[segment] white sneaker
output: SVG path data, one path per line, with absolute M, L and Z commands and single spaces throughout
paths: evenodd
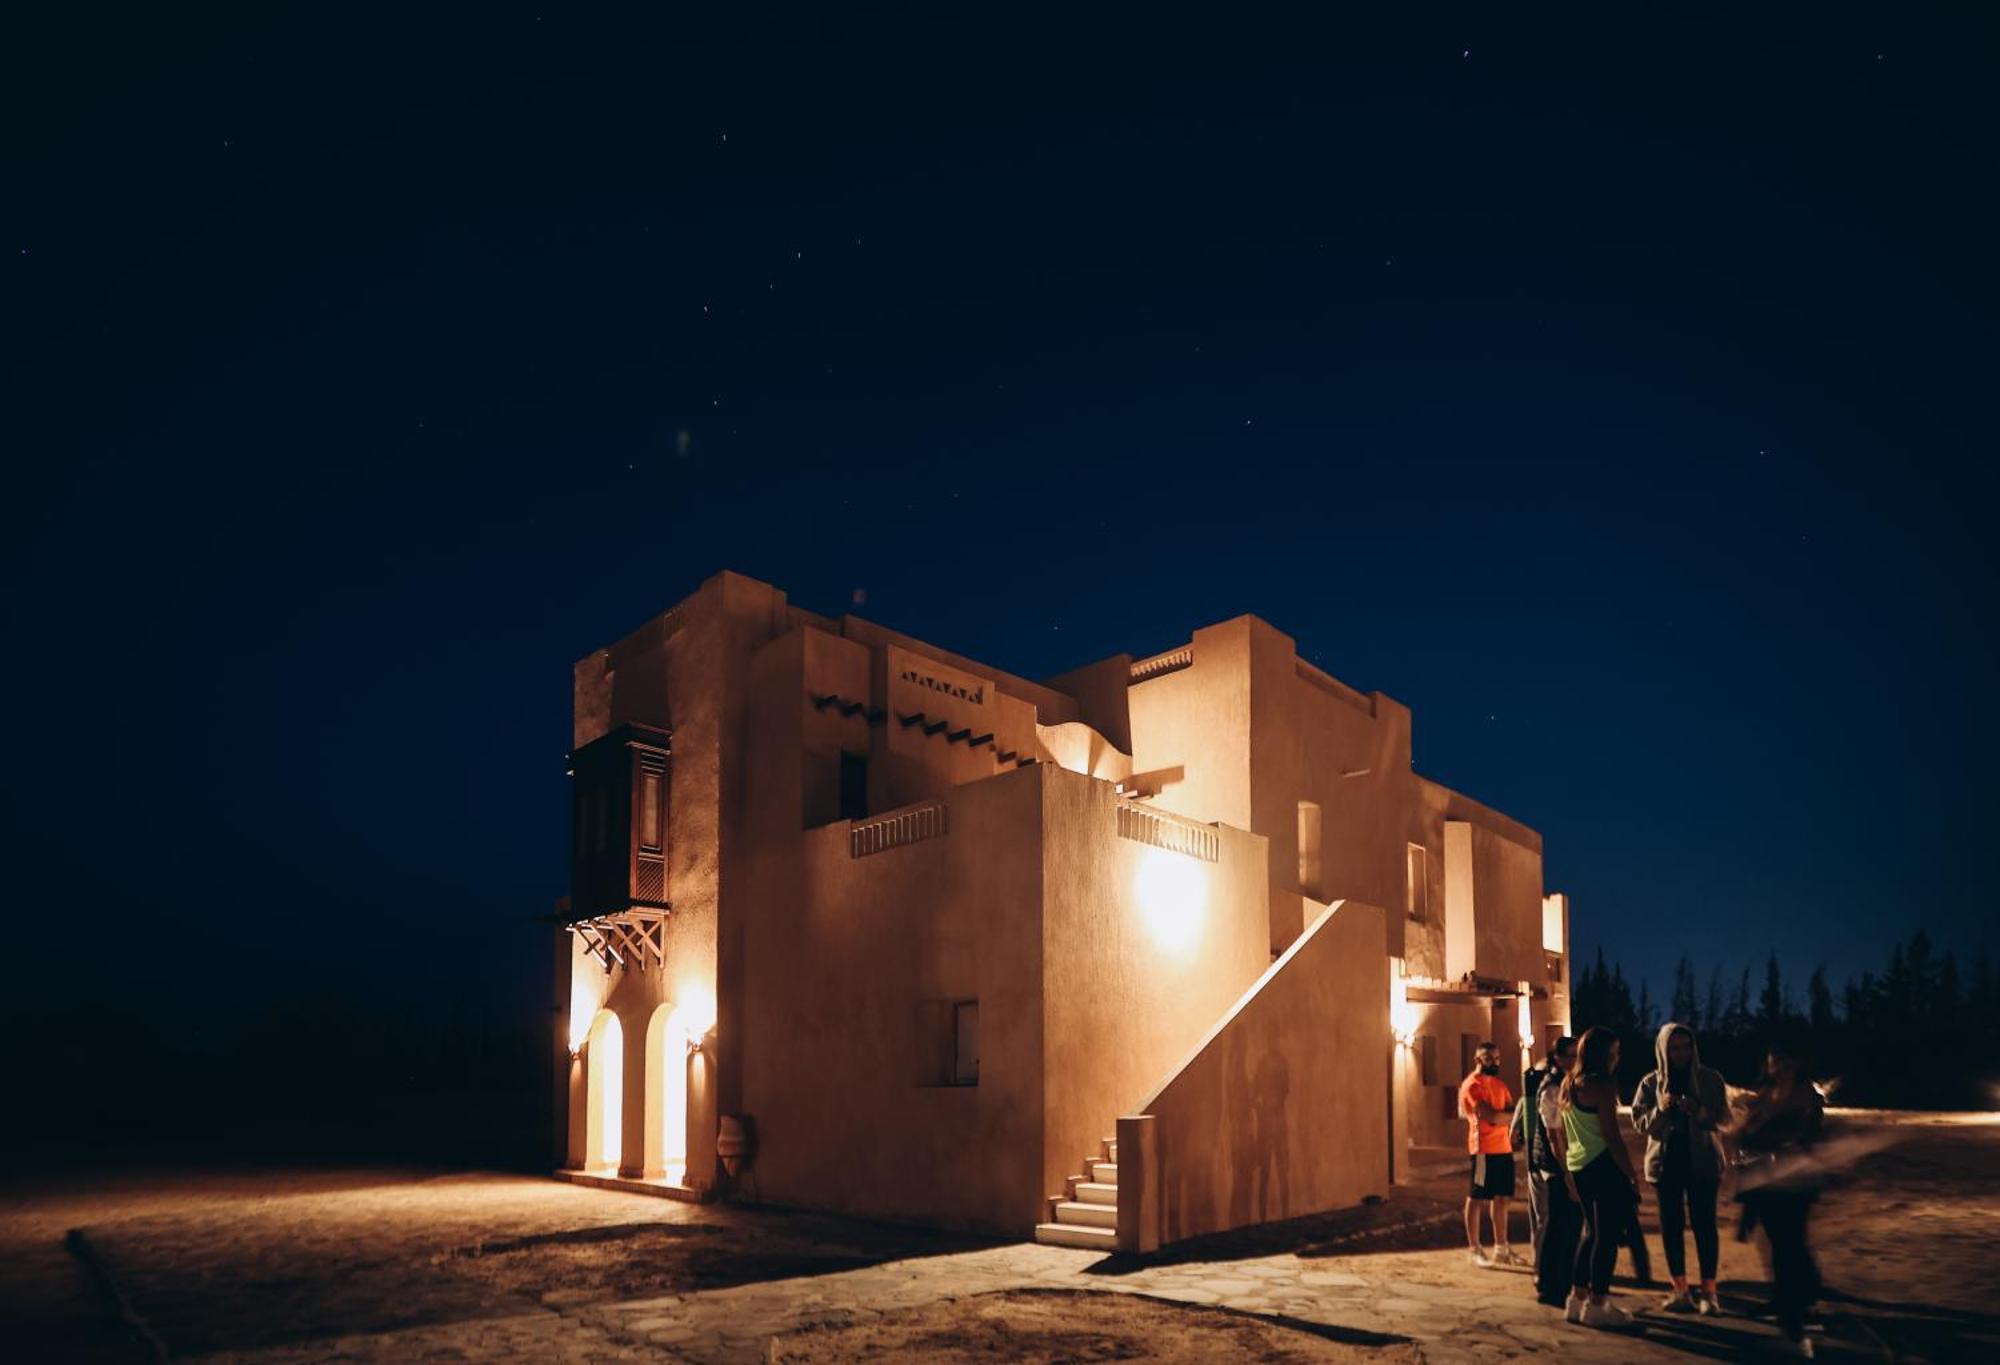
M 1602 1304 L 1586 1304 L 1580 1320 L 1582 1325 L 1594 1328 L 1615 1330 L 1632 1327 L 1633 1319 L 1629 1313 L 1607 1302 Z
M 1475 1268 L 1488 1269 L 1493 1268 L 1493 1260 L 1483 1248 L 1475 1246 L 1469 1249 L 1469 1256 L 1470 1262 Z
M 1572 1324 L 1581 1324 L 1584 1312 L 1588 1304 L 1588 1296 L 1586 1292 L 1572 1289 L 1565 1305 L 1565 1320 Z
M 1678 1313 L 1696 1312 L 1696 1305 L 1690 1292 L 1686 1291 L 1673 1291 L 1660 1304 L 1660 1311 Z
M 1512 1251 L 1511 1246 L 1503 1246 L 1496 1248 L 1492 1258 L 1494 1265 L 1515 1268 L 1521 1268 L 1526 1266 L 1527 1262 L 1517 1254 Z

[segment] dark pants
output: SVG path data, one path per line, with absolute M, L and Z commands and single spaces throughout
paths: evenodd
M 1689 1180 L 1670 1174 L 1655 1184 L 1666 1263 L 1670 1276 L 1684 1277 L 1686 1273 L 1684 1238 L 1684 1228 L 1692 1226 L 1701 1280 L 1715 1279 L 1719 1261 L 1719 1239 L 1717 1225 L 1717 1205 L 1718 1187 L 1715 1183 Z
M 1599 1297 L 1608 1292 L 1618 1253 L 1634 1221 L 1634 1190 L 1609 1153 L 1601 1153 L 1575 1175 L 1584 1219 L 1584 1230 L 1573 1261 L 1572 1284 Z
M 1782 1332 L 1791 1341 L 1803 1338 L 1806 1315 L 1822 1289 L 1818 1269 L 1808 1243 L 1807 1223 L 1814 1194 L 1788 1190 L 1763 1190 L 1744 1198 L 1764 1230 L 1769 1243 L 1774 1292 L 1774 1307 Z
M 1559 1305 L 1564 1302 L 1572 1284 L 1577 1244 L 1582 1230 L 1583 1216 L 1580 1206 L 1570 1198 L 1562 1176 L 1532 1172 L 1531 1188 L 1541 1202 L 1542 1214 L 1536 1229 L 1535 1266 L 1537 1297 L 1544 1303 Z

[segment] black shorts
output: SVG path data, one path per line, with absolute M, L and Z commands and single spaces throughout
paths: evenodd
M 1513 1153 L 1475 1154 L 1470 1159 L 1471 1197 L 1478 1198 L 1512 1197 L 1515 1193 L 1515 1166 Z

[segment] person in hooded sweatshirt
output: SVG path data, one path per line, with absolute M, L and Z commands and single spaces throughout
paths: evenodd
M 1722 1171 L 1721 1149 L 1715 1133 L 1730 1117 L 1726 1086 L 1720 1073 L 1701 1064 L 1695 1032 L 1685 1024 L 1670 1021 L 1658 1031 L 1655 1048 L 1656 1067 L 1641 1080 L 1632 1102 L 1632 1123 L 1645 1140 L 1644 1177 L 1655 1188 L 1663 1246 L 1672 1287 L 1662 1306 L 1666 1311 L 1716 1313 L 1718 1259 L 1717 1200 Z M 1684 1229 L 1692 1227 L 1699 1266 L 1700 1291 L 1691 1294 L 1685 1259 Z

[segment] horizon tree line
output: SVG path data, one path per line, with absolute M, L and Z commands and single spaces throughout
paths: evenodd
M 1802 1000 L 1770 952 L 1759 978 L 1748 965 L 1732 975 L 1721 961 L 1710 964 L 1704 978 L 1686 953 L 1676 963 L 1669 1000 L 1656 1003 L 1646 980 L 1634 992 L 1619 963 L 1607 964 L 1602 949 L 1574 979 L 1571 1020 L 1577 1033 L 1597 1024 L 1616 1030 L 1624 1041 L 1619 1080 L 1627 1094 L 1654 1064 L 1654 1038 L 1669 1018 L 1695 1029 L 1703 1061 L 1738 1086 L 1756 1082 L 1767 1043 L 1777 1037 L 1802 1053 L 1810 1071 L 1840 1104 L 1882 1108 L 1991 1109 L 2000 1101 L 2000 986 L 1983 948 L 1963 971 L 1953 950 L 1939 954 L 1925 930 L 1895 944 L 1883 969 L 1851 977 L 1835 992 L 1822 964 L 1809 975 Z

